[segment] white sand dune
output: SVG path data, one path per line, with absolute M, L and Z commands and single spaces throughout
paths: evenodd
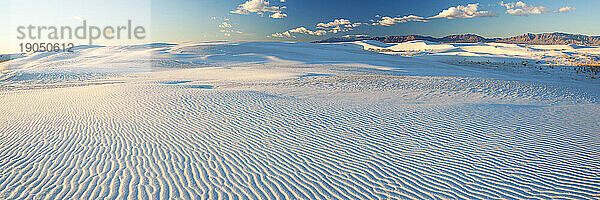
M 378 41 L 372 40 L 362 40 L 364 41 L 360 41 L 352 42 L 352 43 L 360 45 L 364 47 L 364 49 L 368 49 L 372 48 L 373 49 L 384 48 L 388 48 L 394 46 L 393 44 L 389 44 Z
M 577 45 L 534 45 L 491 43 L 462 43 L 442 44 L 425 41 L 412 41 L 388 46 L 382 45 L 375 46 L 363 41 L 349 43 L 358 46 L 363 49 L 389 55 L 398 55 L 408 57 L 419 57 L 420 60 L 426 60 L 445 63 L 455 65 L 463 65 L 485 67 L 491 67 L 505 71 L 509 71 L 513 73 L 514 78 L 514 72 L 530 71 L 526 73 L 537 71 L 543 76 L 556 78 L 561 77 L 568 79 L 576 78 L 591 79 L 600 79 L 598 72 L 592 72 L 587 69 L 580 69 L 583 67 L 596 66 L 600 65 L 600 47 L 585 46 Z M 580 72 L 588 70 L 585 74 Z
M 72 54 L 32 54 L 0 65 L 8 68 L 0 84 L 0 199 L 363 199 L 600 199 L 600 90 L 592 81 L 550 76 L 525 71 L 520 73 L 470 66 L 459 66 L 426 59 L 398 57 L 365 51 L 352 44 L 331 44 L 241 42 L 237 43 L 195 43 L 116 47 L 96 47 L 79 50 Z
M 576 45 L 528 45 L 514 44 L 492 43 L 463 43 L 443 44 L 425 41 L 413 41 L 402 43 L 391 45 L 393 44 L 384 45 L 385 43 L 376 45 L 372 45 L 373 41 L 359 41 L 351 43 L 362 47 L 364 50 L 374 50 L 385 54 L 421 56 L 423 55 L 436 56 L 440 55 L 445 56 L 457 56 L 463 59 L 468 59 L 474 57 L 488 57 L 494 59 L 502 59 L 507 58 L 512 60 L 517 59 L 550 62 L 556 65 L 574 65 L 568 60 L 575 60 L 585 63 L 590 56 L 595 57 L 594 62 L 596 63 L 600 62 L 598 55 L 600 52 L 600 47 L 595 47 Z M 417 55 L 413 52 L 426 52 Z
M 411 41 L 409 42 L 401 43 L 390 47 L 387 49 L 398 51 L 406 51 L 425 50 L 431 50 L 450 49 L 454 49 L 455 47 L 451 45 L 425 41 Z

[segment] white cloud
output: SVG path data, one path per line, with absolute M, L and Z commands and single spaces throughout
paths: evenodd
M 217 26 L 221 29 L 220 32 L 221 32 L 225 35 L 223 36 L 229 37 L 233 34 L 243 34 L 243 32 L 239 31 L 234 29 L 232 24 L 229 23 L 230 20 L 226 18 L 223 18 L 224 21 Z
M 304 27 L 300 27 L 298 28 L 289 30 L 290 33 L 298 33 L 312 35 L 324 35 L 328 32 L 327 31 L 321 30 L 312 31 L 307 29 Z
M 351 25 L 353 24 L 348 20 L 344 19 L 334 19 L 336 20 L 326 23 L 321 23 L 317 24 L 317 27 L 327 28 L 340 26 Z
M 444 10 L 437 15 L 432 17 L 429 19 L 440 18 L 454 19 L 463 18 L 487 17 L 493 17 L 497 16 L 496 14 L 490 11 L 482 11 L 478 10 L 479 3 L 475 3 L 477 4 L 469 4 L 466 6 L 459 5 L 455 7 L 451 7 L 445 10 Z
M 230 21 L 230 19 L 228 18 L 221 17 L 215 16 L 211 16 L 213 17 L 208 18 L 213 21 L 218 21 L 222 20 L 226 21 Z
M 387 26 L 391 26 L 396 24 L 409 22 L 413 21 L 418 22 L 429 22 L 429 20 L 425 19 L 425 18 L 413 15 L 408 15 L 410 16 L 396 17 L 394 18 L 385 16 L 378 20 L 373 22 L 372 25 Z
M 508 9 L 510 9 L 518 7 L 527 7 L 527 3 L 526 5 L 525 3 L 521 1 L 514 3 L 504 3 L 504 1 L 503 1 L 499 3 L 501 4 L 500 5 L 507 8 Z
M 288 30 L 284 32 L 280 33 L 275 33 L 271 34 L 271 37 L 291 37 L 295 38 L 296 37 L 293 33 L 300 34 L 313 35 L 317 36 L 321 36 L 327 34 L 327 31 L 323 30 L 317 30 L 313 31 L 308 29 L 304 27 L 299 27 L 297 28 Z
M 225 22 L 222 23 L 218 25 L 218 27 L 223 28 L 231 28 L 232 26 L 232 25 L 225 21 Z
M 243 32 L 235 30 L 220 30 L 220 32 L 227 33 L 232 33 L 243 34 Z
M 503 0 L 500 4 L 500 5 L 506 8 L 506 13 L 512 15 L 523 16 L 527 16 L 531 14 L 540 14 L 549 12 L 551 11 L 547 8 L 543 6 L 536 6 L 528 5 L 525 3 L 521 1 L 514 3 L 504 3 Z
M 363 23 L 352 23 L 351 21 L 344 19 L 335 19 L 334 21 L 323 23 L 318 23 L 317 26 L 318 29 L 323 29 L 329 32 L 336 33 L 341 32 L 345 32 L 353 30 L 353 28 L 360 26 Z
M 263 13 L 275 13 L 270 16 L 278 16 L 276 17 L 271 17 L 274 18 L 283 18 L 287 16 L 287 14 L 281 13 L 287 8 L 284 6 L 280 7 L 274 6 L 270 6 L 270 5 L 269 1 L 265 0 L 250 0 L 238 6 L 237 10 L 230 11 L 230 13 L 247 15 L 251 13 L 256 13 L 260 15 L 263 15 Z
M 288 30 L 284 32 L 278 33 L 274 33 L 267 37 L 291 37 L 295 38 L 295 34 L 302 34 L 318 36 L 327 35 L 325 34 L 332 33 L 345 32 L 350 31 L 357 27 L 362 25 L 362 23 L 352 23 L 351 21 L 344 19 L 336 19 L 333 21 L 320 23 L 316 24 L 317 30 L 310 30 L 304 27 L 300 27 L 293 29 Z
M 274 13 L 269 16 L 271 18 L 273 18 L 278 19 L 287 17 L 287 14 L 279 12 L 275 13 Z
M 564 13 L 572 11 L 575 11 L 576 9 L 576 8 L 568 6 L 564 6 L 566 7 L 563 7 L 556 11 L 553 12 L 558 13 Z
M 285 31 L 287 32 L 279 33 L 275 33 L 271 34 L 271 37 L 280 37 L 278 38 L 287 37 L 292 37 L 292 36 L 289 32 Z

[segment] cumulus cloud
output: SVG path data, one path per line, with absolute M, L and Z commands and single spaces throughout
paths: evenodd
M 503 1 L 499 3 L 501 4 L 500 5 L 507 8 L 507 9 L 511 9 L 519 7 L 527 7 L 527 3 L 526 5 L 525 3 L 521 1 L 514 3 L 504 3 L 504 1 Z
M 236 30 L 220 30 L 220 32 L 227 33 L 232 33 L 243 34 L 243 32 Z
M 344 19 L 336 19 L 333 21 L 325 23 L 321 23 L 317 24 L 317 27 L 325 28 L 338 27 L 342 27 L 340 26 L 347 27 L 357 27 L 361 25 L 361 23 L 353 23 L 348 20 Z
M 218 25 L 218 27 L 223 28 L 230 28 L 233 26 L 226 21 Z
M 295 38 L 296 36 L 293 34 L 302 34 L 318 36 L 327 35 L 325 34 L 332 33 L 345 32 L 355 30 L 353 29 L 362 25 L 362 23 L 354 23 L 348 20 L 341 18 L 343 19 L 336 19 L 332 21 L 319 23 L 316 26 L 317 30 L 310 30 L 304 27 L 300 27 L 293 29 L 288 30 L 284 32 L 271 34 L 269 37 L 291 37 Z
M 422 17 L 413 15 L 408 15 L 410 16 L 396 17 L 394 18 L 385 16 L 380 19 L 373 21 L 372 25 L 385 26 L 390 26 L 401 23 L 412 22 L 428 22 L 430 21 Z
M 211 21 L 218 21 L 222 20 L 226 21 L 230 21 L 230 19 L 228 18 L 213 16 L 209 18 Z
M 217 26 L 221 29 L 220 32 L 221 32 L 225 35 L 223 36 L 229 37 L 233 34 L 243 34 L 243 32 L 239 31 L 234 29 L 233 25 L 228 22 L 229 21 L 231 21 L 227 18 L 223 18 L 224 21 Z
M 271 18 L 273 18 L 278 19 L 287 17 L 287 14 L 279 12 L 275 13 L 274 13 L 269 16 Z
M 322 29 L 332 33 L 345 32 L 353 30 L 353 28 L 358 27 L 363 24 L 361 23 L 352 23 L 351 21 L 344 19 L 335 19 L 334 21 L 328 22 L 318 23 L 317 26 L 318 29 Z
M 238 14 L 247 15 L 251 13 L 259 13 L 257 14 L 261 15 L 264 13 L 274 13 L 269 17 L 276 18 L 283 18 L 287 16 L 287 14 L 281 13 L 287 8 L 284 6 L 280 7 L 274 6 L 270 6 L 270 2 L 265 0 L 250 0 L 238 6 L 236 10 L 230 11 L 230 13 Z
M 531 14 L 540 14 L 549 12 L 551 11 L 547 8 L 543 6 L 538 6 L 528 5 L 525 3 L 521 1 L 514 3 L 504 3 L 503 0 L 500 4 L 500 5 L 506 8 L 506 13 L 512 15 L 523 16 L 527 16 Z
M 304 27 L 300 27 L 298 28 L 289 30 L 290 33 L 298 33 L 312 35 L 324 35 L 328 32 L 327 31 L 321 30 L 312 31 L 307 29 Z
M 271 37 L 291 37 L 295 38 L 296 36 L 293 34 L 302 34 L 319 36 L 327 34 L 327 31 L 323 30 L 317 30 L 313 31 L 308 29 L 304 27 L 297 27 L 299 28 L 291 29 L 290 30 L 280 33 L 275 33 L 271 34 Z
M 287 37 L 292 37 L 292 36 L 289 32 L 285 31 L 287 32 L 279 33 L 275 33 L 271 34 L 270 38 L 271 37 L 276 37 L 280 38 Z
M 557 13 L 564 13 L 572 11 L 575 11 L 576 9 L 576 8 L 568 6 L 564 6 L 566 7 L 563 7 L 559 9 L 556 11 L 553 12 Z
M 430 19 L 441 18 L 454 19 L 465 18 L 486 17 L 493 17 L 497 16 L 496 14 L 490 11 L 480 11 L 478 7 L 480 3 L 475 3 L 477 4 L 469 4 L 466 6 L 459 5 L 455 7 L 451 7 L 445 10 L 444 10 L 437 15 L 429 18 L 432 18 Z

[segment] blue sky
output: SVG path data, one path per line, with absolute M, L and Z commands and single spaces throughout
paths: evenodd
M 492 1 L 488 0 L 470 1 L 422 0 L 418 1 L 398 0 L 241 0 L 137 0 L 123 1 L 55 0 L 51 1 L 33 0 L 3 0 L 9 5 L 0 7 L 2 20 L 12 22 L 0 30 L 0 51 L 15 43 L 6 42 L 13 40 L 18 25 L 37 24 L 76 25 L 81 22 L 73 19 L 82 18 L 97 25 L 122 24 L 129 18 L 149 29 L 149 40 L 171 42 L 221 40 L 246 40 L 309 41 L 347 35 L 363 35 L 376 36 L 418 34 L 434 36 L 442 36 L 453 34 L 473 33 L 488 37 L 503 37 L 526 33 L 552 32 L 556 31 L 592 35 L 600 35 L 600 14 L 596 11 L 600 6 L 600 0 L 560 0 Z
M 247 1 L 197 1 L 191 4 L 184 1 L 174 1 L 175 4 L 158 1 L 154 1 L 152 10 L 155 23 L 155 30 L 167 35 L 155 34 L 154 38 L 168 37 L 173 24 L 182 32 L 192 31 L 188 34 L 179 35 L 189 40 L 203 40 L 204 34 L 210 39 L 243 40 L 312 40 L 337 36 L 361 34 L 376 36 L 411 34 L 421 34 L 435 36 L 442 36 L 450 34 L 473 33 L 489 37 L 498 37 L 509 36 L 531 32 L 552 32 L 557 31 L 593 35 L 597 35 L 600 30 L 600 23 L 593 19 L 600 19 L 600 14 L 596 13 L 595 9 L 600 8 L 600 1 L 592 0 L 567 1 L 563 0 L 529 1 L 522 1 L 526 6 L 517 6 L 518 1 L 505 1 L 504 4 L 515 3 L 511 9 L 501 5 L 501 1 L 455 1 L 433 0 L 412 1 L 398 0 L 372 0 L 366 1 L 350 0 L 287 0 L 283 2 L 271 0 L 269 6 L 281 7 L 286 6 L 280 12 L 288 16 L 280 19 L 274 19 L 269 17 L 273 12 L 262 12 L 262 16 L 257 12 L 248 12 L 244 14 L 230 13 Z M 471 4 L 477 4 L 477 11 L 490 11 L 494 17 L 476 16 L 466 16 L 454 19 L 441 18 L 428 20 L 430 22 L 411 21 L 388 26 L 373 26 L 372 20 L 380 20 L 384 17 L 399 18 L 406 16 L 413 15 L 426 18 L 438 15 L 442 11 L 452 7 L 465 6 Z M 267 37 L 274 33 L 283 33 L 288 30 L 304 26 L 308 31 L 316 31 L 319 23 L 331 22 L 337 19 L 344 19 L 361 25 L 334 33 L 329 29 L 327 34 L 320 35 L 302 34 L 293 34 L 293 37 Z M 220 30 L 231 31 L 239 31 L 244 33 L 220 34 Z M 526 12 L 508 14 L 507 10 L 518 10 L 518 8 Z M 225 21 L 232 28 L 221 28 L 217 27 Z M 556 13 L 559 8 L 570 7 L 575 9 L 569 9 Z M 216 20 L 195 20 L 198 19 L 209 19 L 216 16 Z M 540 13 L 535 12 L 538 7 L 543 7 Z M 185 8 L 179 9 L 182 4 L 188 4 Z M 170 22 L 181 21 L 178 23 L 168 23 Z

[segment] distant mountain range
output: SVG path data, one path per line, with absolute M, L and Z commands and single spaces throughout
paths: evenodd
M 331 38 L 324 40 L 314 42 L 317 43 L 323 43 L 346 42 L 365 40 L 374 40 L 387 43 L 399 43 L 417 40 L 422 40 L 441 43 L 484 43 L 495 42 L 499 43 L 522 44 L 547 45 L 566 45 L 570 44 L 592 46 L 600 46 L 600 36 L 589 36 L 576 34 L 558 33 L 549 33 L 533 34 L 530 33 L 522 35 L 505 38 L 485 38 L 481 36 L 473 34 L 452 35 L 440 38 L 418 35 L 393 36 L 381 37 L 365 37 L 367 36 L 353 37 Z

